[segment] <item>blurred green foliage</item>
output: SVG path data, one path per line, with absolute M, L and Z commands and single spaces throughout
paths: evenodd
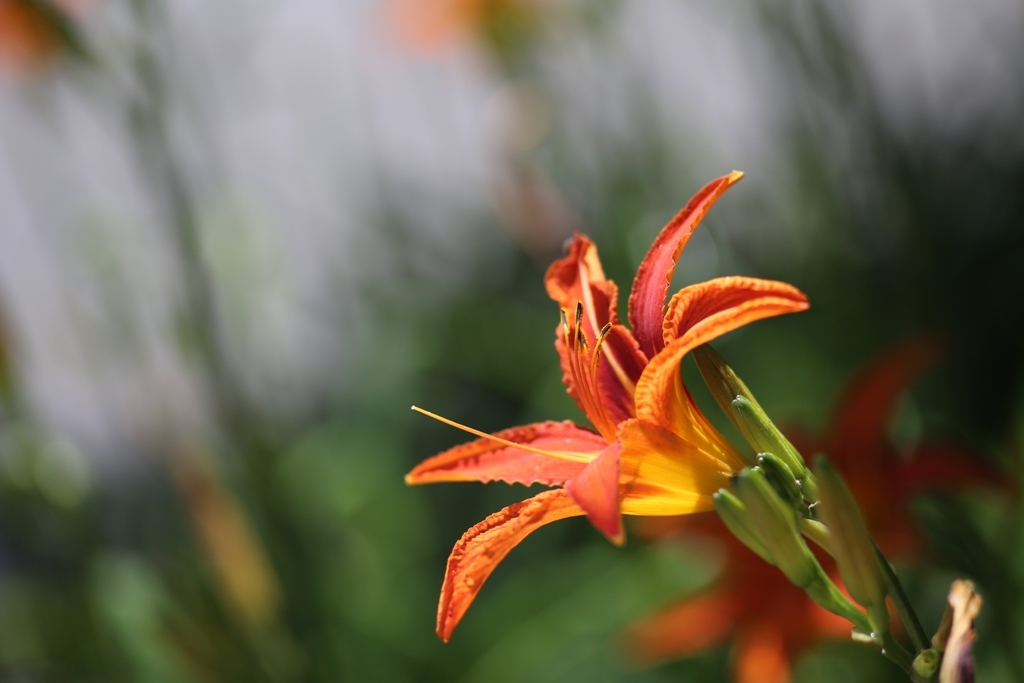
M 225 358 L 216 303 L 249 292 L 224 293 L 199 254 L 198 195 L 175 172 L 160 109 L 167 106 L 160 61 L 142 51 L 137 62 L 141 98 L 129 115 L 148 183 L 167 200 L 169 233 L 190 288 L 182 303 L 181 350 L 205 380 L 210 428 L 166 443 L 138 443 L 122 478 L 94 478 L 87 455 L 49 431 L 29 410 L 17 382 L 18 351 L 0 334 L 0 675 L 2 681 L 535 681 L 725 681 L 729 658 L 725 645 L 688 660 L 642 669 L 624 651 L 620 632 L 632 621 L 712 582 L 718 565 L 712 546 L 634 539 L 622 550 L 610 546 L 580 518 L 536 532 L 502 564 L 448 646 L 432 634 L 435 603 L 448 550 L 466 528 L 524 494 L 503 485 L 405 488 L 402 475 L 418 462 L 463 438 L 406 410 L 414 402 L 481 429 L 493 430 L 541 419 L 583 419 L 563 389 L 552 342 L 558 316 L 543 290 L 543 271 L 558 250 L 526 248 L 496 215 L 475 216 L 479 232 L 494 236 L 462 288 L 439 288 L 411 266 L 390 282 L 372 283 L 359 293 L 372 313 L 364 329 L 337 329 L 358 345 L 356 371 L 339 381 L 338 396 L 299 415 L 267 415 L 244 400 L 239 369 Z M 759 212 L 759 198 L 736 194 L 732 218 L 754 221 L 761 235 L 800 235 L 802 258 L 775 260 L 712 217 L 681 262 L 680 280 L 718 258 L 712 275 L 742 273 L 789 281 L 807 292 L 814 306 L 808 314 L 761 323 L 718 345 L 776 420 L 823 424 L 831 400 L 853 369 L 890 344 L 922 332 L 939 332 L 949 343 L 948 363 L 914 391 L 897 430 L 960 442 L 1005 471 L 1014 489 L 1021 446 L 1024 279 L 1018 273 L 1024 250 L 1024 147 L 994 140 L 981 128 L 958 137 L 926 124 L 897 130 L 885 116 L 836 2 L 763 3 L 762 28 L 785 59 L 787 87 L 803 104 L 783 146 L 793 179 L 787 216 Z M 555 111 L 548 137 L 513 162 L 542 170 L 599 247 L 606 269 L 625 294 L 640 256 L 659 227 L 705 179 L 696 165 L 672 155 L 658 127 L 649 125 L 641 88 L 629 143 L 611 143 L 596 165 L 573 147 L 572 123 Z M 977 647 L 983 681 L 1021 680 L 1020 636 L 1024 631 L 1024 506 L 1008 496 L 921 499 L 915 509 L 933 551 L 932 564 L 906 568 L 908 590 L 928 627 L 937 624 L 950 579 L 969 575 L 987 598 Z M 528 12 L 487 17 L 483 27 L 497 80 L 525 79 L 544 91 L 544 2 Z M 839 642 L 818 647 L 796 669 L 800 681 L 901 680 L 871 649 Z M 413 264 L 422 244 L 399 187 L 378 177 L 377 227 L 388 240 L 388 259 Z M 279 602 L 252 588 L 249 568 L 220 558 L 242 534 L 266 560 Z M 585 5 L 576 28 L 597 34 L 617 17 L 615 4 Z M 202 453 L 200 498 L 192 496 L 175 469 L 193 448 Z M 267 602 L 265 616 L 251 616 L 232 602 L 231 589 Z M 715 423 L 730 432 L 690 367 L 687 381 Z M 137 3 L 144 23 L 161 21 L 146 0 Z M 835 153 L 835 121 L 853 141 Z M 205 543 L 202 528 L 212 528 L 232 543 Z M 103 64 L 79 64 L 102 80 Z

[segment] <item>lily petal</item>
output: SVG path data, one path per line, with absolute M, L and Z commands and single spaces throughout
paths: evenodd
M 620 324 L 613 324 L 606 335 L 602 347 L 602 362 L 598 369 L 599 390 L 607 413 L 616 423 L 635 417 L 634 392 L 642 372 L 648 361 L 629 329 Z
M 508 483 L 560 485 L 581 472 L 589 461 L 609 445 L 601 436 L 567 421 L 560 422 L 546 421 L 496 432 L 495 437 L 534 448 L 560 454 L 565 457 L 546 456 L 506 445 L 494 440 L 483 438 L 449 449 L 420 463 L 406 477 L 406 484 L 421 484 L 448 481 L 503 481 Z
M 689 598 L 633 626 L 627 636 L 628 647 L 636 658 L 647 664 L 694 655 L 722 641 L 730 634 L 741 611 L 737 598 L 729 591 L 718 590 L 714 592 Z
M 685 207 L 668 223 L 655 240 L 638 270 L 629 299 L 628 318 L 642 351 L 651 359 L 666 344 L 662 337 L 662 322 L 668 290 L 678 258 L 693 231 L 699 224 L 709 209 L 725 191 L 744 176 L 741 172 L 735 171 L 709 183 L 696 194 Z
M 564 488 L 571 497 L 586 513 L 592 524 L 616 545 L 621 545 L 625 538 L 619 502 L 620 452 L 622 446 L 616 441 L 610 445 L 577 475 L 566 482 Z
M 606 325 L 612 325 L 602 344 L 601 361 L 597 371 L 598 402 L 604 407 L 608 415 L 594 415 L 588 408 L 588 398 L 580 395 L 588 389 L 580 387 L 573 371 L 574 360 L 563 338 L 563 329 L 560 324 L 556 329 L 556 347 L 563 372 L 563 382 L 578 405 L 592 423 L 602 429 L 609 418 L 614 423 L 633 417 L 633 392 L 647 358 L 640 350 L 630 330 L 619 323 L 617 313 L 618 289 L 614 282 L 605 278 L 596 247 L 586 236 L 577 233 L 570 244 L 568 255 L 550 265 L 545 278 L 546 288 L 549 295 L 570 318 L 578 304 L 583 303 L 580 330 L 589 345 L 594 345 Z
M 784 639 L 777 629 L 768 623 L 758 628 L 747 629 L 738 639 L 735 655 L 735 679 L 737 683 L 787 683 L 791 680 L 789 656 Z
M 730 473 L 739 470 L 723 466 L 721 454 L 691 442 L 665 428 L 639 420 L 631 420 L 623 424 L 620 431 L 622 476 L 626 480 L 621 505 L 624 514 L 665 516 L 689 514 L 713 509 L 713 494 L 728 485 Z M 735 457 L 741 463 L 743 458 L 737 453 Z
M 577 233 L 573 237 L 566 256 L 554 262 L 548 269 L 545 276 L 545 283 L 548 294 L 563 310 L 574 311 L 578 302 L 584 302 L 583 329 L 592 342 L 606 323 L 617 323 L 618 289 L 614 282 L 605 277 L 596 246 L 584 235 Z
M 882 468 L 885 464 L 877 459 L 883 454 L 890 451 L 888 431 L 898 403 L 914 380 L 938 361 L 941 354 L 940 346 L 933 337 L 914 338 L 896 347 L 865 367 L 851 383 L 838 403 L 834 415 L 830 432 L 831 443 L 841 449 L 859 454 L 858 467 Z M 863 461 L 873 456 L 876 462 Z
M 909 497 L 918 492 L 951 492 L 968 489 L 972 486 L 983 486 L 989 489 L 1012 490 L 1012 484 L 996 470 L 973 454 L 955 447 L 941 444 L 922 444 L 915 449 L 909 458 L 888 475 L 893 481 L 893 488 L 904 496 Z
M 719 461 L 722 469 L 738 473 L 745 465 L 743 457 L 709 422 L 697 407 L 689 392 L 683 384 L 679 365 L 683 357 L 694 345 L 687 345 L 684 340 L 677 340 L 654 359 L 645 371 L 637 390 L 636 403 L 638 419 L 647 425 L 654 425 L 681 438 L 693 448 Z
M 584 511 L 561 488 L 543 492 L 529 499 L 509 506 L 490 516 L 467 531 L 456 544 L 448 560 L 438 608 L 436 632 L 443 641 L 448 642 L 452 632 L 490 575 L 501 560 L 532 531 L 548 523 L 569 517 L 583 515 Z
M 664 318 L 663 333 L 666 345 L 685 334 L 702 335 L 712 329 L 714 338 L 756 319 L 792 312 L 806 310 L 809 306 L 806 295 L 788 283 L 741 276 L 730 276 L 715 279 L 683 288 L 673 296 Z
M 674 297 L 670 312 L 676 320 L 689 319 L 688 314 L 675 312 L 692 308 L 702 312 L 703 319 L 688 326 L 682 335 L 674 339 L 656 356 L 649 362 L 642 375 L 635 394 L 637 417 L 669 428 L 694 422 L 691 418 L 695 408 L 681 381 L 680 364 L 684 356 L 694 348 L 732 330 L 759 319 L 806 309 L 808 304 L 805 296 L 797 290 L 781 283 L 754 281 L 750 278 L 721 278 L 709 282 L 685 288 Z

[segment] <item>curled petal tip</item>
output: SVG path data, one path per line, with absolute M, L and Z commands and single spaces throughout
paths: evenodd
M 666 344 L 687 336 L 695 346 L 754 321 L 783 314 L 804 311 L 809 307 L 808 298 L 802 291 L 787 283 L 740 276 L 728 276 L 685 287 L 673 297 L 664 316 L 662 332 Z
M 448 561 L 439 601 L 436 626 L 437 635 L 446 642 L 492 572 L 501 560 L 532 531 L 548 523 L 584 513 L 562 489 L 550 489 L 531 498 L 509 506 L 470 528 L 454 546 Z
M 608 447 L 576 476 L 566 482 L 564 486 L 566 492 L 585 512 L 592 524 L 614 544 L 621 545 L 624 541 L 624 531 L 622 522 L 619 492 L 620 460 L 621 445 L 617 442 Z
M 620 547 L 624 545 L 626 536 L 624 526 L 620 517 L 618 515 L 613 519 L 603 520 L 597 519 L 593 516 L 588 516 L 592 525 L 614 545 Z
M 629 299 L 629 317 L 634 333 L 642 351 L 651 358 L 669 342 L 662 335 L 666 298 L 678 259 L 693 232 L 713 205 L 744 174 L 734 171 L 730 174 L 715 179 L 699 190 L 683 209 L 673 217 L 658 235 L 637 271 Z
M 588 514 L 588 518 L 593 527 L 614 545 L 621 548 L 625 543 L 626 537 L 625 529 L 621 519 L 616 512 L 616 516 L 614 519 L 602 518 L 592 514 Z

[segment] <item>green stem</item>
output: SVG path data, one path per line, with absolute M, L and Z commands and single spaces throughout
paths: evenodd
M 853 622 L 858 629 L 866 634 L 871 633 L 872 637 L 864 639 L 879 646 L 883 655 L 910 675 L 912 680 L 923 682 L 930 680 L 921 677 L 913 671 L 914 655 L 899 644 L 888 630 L 883 633 L 872 633 L 872 629 L 863 614 L 850 605 L 848 610 L 844 609 L 841 615 Z M 889 592 L 897 611 L 909 630 L 913 628 L 910 624 L 915 624 L 919 633 L 923 638 L 923 630 L 908 602 L 901 586 L 891 567 L 876 547 Z M 831 539 L 827 528 L 819 522 L 805 519 L 800 521 L 803 534 L 831 554 Z M 931 647 L 929 643 L 918 651 Z M 919 647 L 916 637 L 914 647 Z
M 856 608 L 839 592 L 826 575 L 822 574 L 803 588 L 808 595 L 824 608 L 850 621 L 857 629 L 869 634 L 871 630 L 870 622 L 865 614 Z
M 893 662 L 909 675 L 913 675 L 913 664 L 914 656 L 894 639 L 891 633 L 887 632 L 876 636 L 876 641 L 881 647 L 881 651 L 883 655 Z
M 879 646 L 883 655 L 898 666 L 908 675 L 912 675 L 914 655 L 899 644 L 888 629 L 878 632 L 874 631 L 870 617 L 854 607 L 838 590 L 823 573 L 803 588 L 818 604 L 832 612 L 852 622 L 859 636 L 855 635 L 855 639 Z
M 892 567 L 876 543 L 875 549 L 887 587 L 889 596 L 901 620 L 906 627 L 916 652 L 921 652 L 931 647 L 931 643 L 925 632 L 921 623 L 911 605 L 899 580 Z
M 827 527 L 820 522 L 815 520 L 805 518 L 799 520 L 799 524 L 801 532 L 804 536 L 812 541 L 819 547 L 832 557 L 831 540 L 830 532 Z

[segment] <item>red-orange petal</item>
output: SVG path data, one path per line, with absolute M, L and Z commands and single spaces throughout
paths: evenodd
M 949 445 L 925 443 L 915 449 L 909 458 L 888 475 L 894 480 L 894 494 L 904 497 L 923 492 L 952 492 L 981 487 L 1010 490 L 1013 484 L 977 456 L 967 451 Z M 901 506 L 907 501 L 890 501 L 891 506 Z
M 685 288 L 678 293 L 669 308 L 674 319 L 687 317 L 674 311 L 692 308 L 702 312 L 703 318 L 687 327 L 684 333 L 672 341 L 649 362 L 642 375 L 635 394 L 637 417 L 671 429 L 685 417 L 680 412 L 688 406 L 685 390 L 680 379 L 680 364 L 684 356 L 697 346 L 744 325 L 763 318 L 806 309 L 808 304 L 805 296 L 796 289 L 782 283 L 755 281 L 760 286 L 751 288 L 752 278 L 723 278 Z
M 542 450 L 569 454 L 566 458 L 546 456 L 511 447 L 490 439 L 482 438 L 447 450 L 420 463 L 406 477 L 407 484 L 420 484 L 450 481 L 504 481 L 508 483 L 558 485 L 579 474 L 590 460 L 607 447 L 607 443 L 601 436 L 567 421 L 560 422 L 548 421 L 504 430 L 495 434 L 502 439 Z
M 61 49 L 61 36 L 54 16 L 49 15 L 58 12 L 57 8 L 51 8 L 49 13 L 34 2 L 8 0 L 0 3 L 0 68 L 10 68 L 18 75 L 26 75 L 39 72 L 54 61 Z
M 693 231 L 699 224 L 709 209 L 726 190 L 742 178 L 742 173 L 735 171 L 707 184 L 690 201 L 663 229 L 656 239 L 639 267 L 629 299 L 628 318 L 642 350 L 649 359 L 665 346 L 662 334 L 662 323 L 668 291 L 677 260 Z
M 735 679 L 736 683 L 790 683 L 791 667 L 785 641 L 780 630 L 766 624 L 760 627 L 748 629 L 738 637 L 734 654 Z
M 599 393 L 608 415 L 617 424 L 635 416 L 634 391 L 644 368 L 648 361 L 628 328 L 620 324 L 616 324 L 608 331 L 601 349 L 602 355 L 598 371 Z
M 836 407 L 830 431 L 830 442 L 844 452 L 849 452 L 850 456 L 863 458 L 856 466 L 882 467 L 882 462 L 867 462 L 872 455 L 876 458 L 887 450 L 889 426 L 898 402 L 915 379 L 937 362 L 941 354 L 940 346 L 933 337 L 922 337 L 910 340 L 885 353 L 865 367 L 849 385 Z
M 437 0 L 427 3 L 416 0 L 392 0 L 383 6 L 383 20 L 386 27 L 397 41 L 410 48 L 422 51 L 436 51 L 451 44 L 461 37 L 469 36 L 482 18 L 481 3 L 452 0 Z
M 548 269 L 545 276 L 545 284 L 548 294 L 561 308 L 571 313 L 576 309 L 577 302 L 584 302 L 583 330 L 586 334 L 589 342 L 593 342 L 606 323 L 617 323 L 618 289 L 614 282 L 606 279 L 596 247 L 584 234 L 576 233 L 573 237 L 566 256 L 555 261 Z
M 744 467 L 743 457 L 718 434 L 701 434 L 684 428 L 683 435 L 655 424 L 636 419 L 623 424 L 620 431 L 621 451 L 620 456 L 623 481 L 621 508 L 624 514 L 647 516 L 671 516 L 697 513 L 713 509 L 713 495 L 722 488 L 729 486 L 729 475 Z
M 445 643 L 487 579 L 503 558 L 532 531 L 548 523 L 585 513 L 561 488 L 543 492 L 531 498 L 504 508 L 468 530 L 456 544 L 449 558 L 439 601 L 436 632 Z
M 787 313 L 804 310 L 809 306 L 806 295 L 788 283 L 741 276 L 730 276 L 714 279 L 684 288 L 674 295 L 668 307 L 664 320 L 663 333 L 666 345 L 685 334 L 702 335 L 705 328 L 714 328 L 717 336 L 757 319 Z
M 610 419 L 616 423 L 633 416 L 632 393 L 647 358 L 640 350 L 630 331 L 619 323 L 617 314 L 618 290 L 614 282 L 606 279 L 598 255 L 597 248 L 586 236 L 577 233 L 570 244 L 568 254 L 551 265 L 544 279 L 549 296 L 572 318 L 578 303 L 583 303 L 583 313 L 580 328 L 589 346 L 593 347 L 602 329 L 608 324 L 612 326 L 602 346 L 600 364 L 597 372 L 599 399 Z M 607 421 L 604 416 L 591 414 L 587 407 L 588 401 L 579 395 L 584 389 L 578 386 L 572 370 L 573 363 L 563 339 L 562 325 L 556 326 L 556 347 L 563 372 L 563 382 L 579 407 L 597 427 Z
M 737 618 L 741 610 L 735 595 L 728 591 L 721 591 L 692 597 L 632 626 L 627 633 L 627 648 L 630 654 L 644 664 L 652 664 L 662 661 L 686 657 L 699 653 L 723 641 L 736 625 Z
M 615 544 L 620 545 L 624 542 L 624 529 L 621 517 L 619 490 L 620 462 L 619 455 L 621 448 L 619 442 L 611 444 L 578 474 L 566 482 L 564 488 L 570 496 L 586 513 L 592 524 Z

